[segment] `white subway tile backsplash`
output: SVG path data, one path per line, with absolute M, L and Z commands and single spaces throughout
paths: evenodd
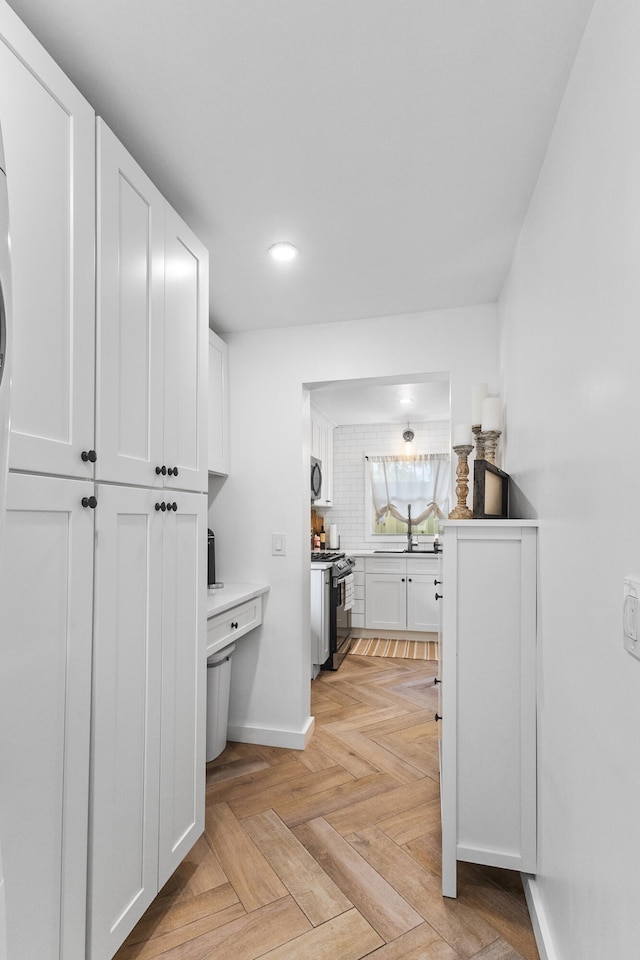
M 371 543 L 366 540 L 364 499 L 365 495 L 365 480 L 364 459 L 365 455 L 401 453 L 403 424 L 354 425 L 335 427 L 333 434 L 334 476 L 334 506 L 329 510 L 322 512 L 326 523 L 336 523 L 341 540 L 341 547 L 353 550 L 371 548 Z M 449 451 L 449 421 L 435 421 L 410 424 L 415 434 L 413 445 L 416 453 L 440 453 Z

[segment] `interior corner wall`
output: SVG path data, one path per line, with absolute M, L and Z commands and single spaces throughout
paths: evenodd
M 210 490 L 209 524 L 216 535 L 216 571 L 222 581 L 267 581 L 271 586 L 263 625 L 238 643 L 233 657 L 229 722 L 235 738 L 281 746 L 290 732 L 294 738 L 308 727 L 310 704 L 309 595 L 309 458 L 310 454 L 309 393 L 304 384 L 336 380 L 446 372 L 450 373 L 452 422 L 470 422 L 471 384 L 482 380 L 498 386 L 497 307 L 492 304 L 453 310 L 229 335 L 230 433 L 230 476 Z M 286 535 L 286 555 L 273 557 L 271 549 L 273 532 Z
M 596 0 L 571 77 L 499 307 L 503 388 L 506 406 L 506 470 L 511 474 L 522 515 L 539 518 L 540 686 L 539 691 L 539 868 L 533 887 L 547 955 L 558 960 L 628 960 L 640 956 L 640 819 L 637 806 L 640 795 L 640 662 L 623 650 L 622 609 L 624 576 L 640 577 L 640 448 L 636 415 L 640 410 L 640 123 L 638 105 L 640 85 L 640 6 L 636 0 Z

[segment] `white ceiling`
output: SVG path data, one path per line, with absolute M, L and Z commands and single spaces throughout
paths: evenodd
M 422 422 L 449 420 L 450 379 L 445 375 L 426 375 L 409 383 L 401 377 L 379 378 L 326 382 L 312 385 L 311 399 L 335 425 L 401 423 L 407 426 Z
M 58 0 L 8 0 L 208 247 L 211 255 L 211 326 L 223 332 L 378 316 L 494 301 L 498 296 L 543 158 L 565 83 L 594 0 Z M 280 238 L 294 241 L 303 253 L 297 263 L 276 267 L 266 259 L 266 248 Z

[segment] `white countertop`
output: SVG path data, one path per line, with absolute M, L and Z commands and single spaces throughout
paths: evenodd
M 267 583 L 255 583 L 225 582 L 224 587 L 207 590 L 207 618 L 226 611 L 233 607 L 266 593 L 271 589 Z

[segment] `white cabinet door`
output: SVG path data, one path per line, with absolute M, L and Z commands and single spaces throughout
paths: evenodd
M 438 609 L 435 595 L 434 578 L 433 574 L 407 572 L 407 619 L 406 628 L 411 631 L 438 632 Z
M 443 895 L 456 896 L 456 861 L 461 860 L 535 873 L 536 864 L 536 527 L 511 521 L 484 521 L 445 522 L 442 655 L 440 665 L 442 684 L 442 738 L 441 761 Z
M 154 472 L 163 465 L 164 328 L 164 229 L 165 201 L 149 179 L 103 122 L 97 119 L 97 191 L 98 213 L 97 329 L 98 363 L 96 377 L 96 478 L 115 482 L 162 486 L 162 477 Z
M 95 194 L 94 117 L 92 109 L 5 3 L 0 9 L 0 112 L 7 170 L 13 274 L 14 342 L 10 466 L 15 469 L 92 479 L 93 463 L 81 461 L 81 453 L 94 447 L 94 298 Z
M 84 958 L 86 888 L 90 702 L 94 511 L 81 505 L 82 498 L 93 495 L 93 482 L 14 474 L 9 476 L 6 527 L 3 536 L 3 554 L 0 576 L 1 641 L 0 646 L 0 816 L 6 894 L 8 955 L 13 960 Z
M 207 502 L 205 494 L 177 492 L 171 496 L 178 508 L 163 515 L 162 670 L 160 786 L 159 863 L 158 889 L 162 886 L 204 830 L 206 697 L 206 541 L 205 537 Z
M 206 492 L 208 487 L 207 453 L 208 329 L 208 252 L 172 209 L 167 204 L 165 214 L 165 272 L 164 294 L 165 354 L 164 377 L 164 447 L 163 462 L 168 471 L 164 481 L 166 487 Z
M 95 591 L 91 784 L 91 824 L 89 858 L 89 957 L 93 960 L 109 960 L 156 895 L 158 874 L 158 822 L 161 686 L 162 544 L 164 513 L 156 511 L 157 491 L 98 484 L 96 516 L 97 541 Z
M 333 426 L 318 408 L 311 404 L 310 410 L 311 420 L 311 455 L 319 459 L 322 465 L 322 481 L 321 498 L 313 502 L 315 507 L 328 507 L 332 506 L 333 490 Z
M 392 573 L 366 573 L 365 622 L 367 629 L 396 630 L 406 630 L 406 576 Z
M 208 416 L 208 469 L 210 473 L 226 475 L 229 473 L 229 420 L 228 397 L 228 349 L 226 343 L 209 329 L 209 357 Z

